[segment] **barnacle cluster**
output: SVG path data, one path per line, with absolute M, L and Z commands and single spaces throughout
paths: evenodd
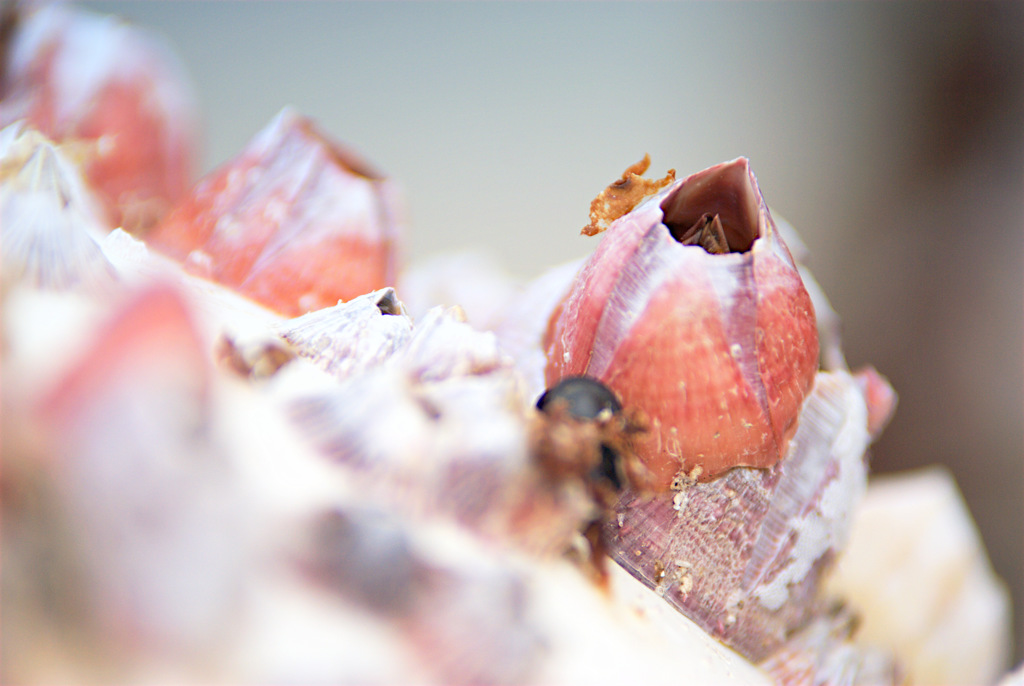
M 60 5 L 20 6 L 7 18 L 0 135 L 0 228 L 3 244 L 3 467 L 0 477 L 4 559 L 2 673 L 5 681 L 536 683 L 880 683 L 994 680 L 1005 665 L 1008 607 L 949 479 L 935 473 L 875 487 L 867 485 L 868 449 L 895 408 L 895 394 L 876 370 L 846 368 L 832 308 L 788 244 L 790 228 L 773 217 L 746 159 L 737 159 L 679 179 L 646 180 L 647 156 L 595 199 L 587 232 L 606 234 L 588 257 L 517 285 L 477 271 L 480 261 L 399 275 L 395 256 L 406 228 L 401 199 L 391 178 L 287 107 L 232 160 L 193 186 L 195 104 L 187 81 L 170 51 L 142 29 Z M 893 554 L 921 513 L 936 513 L 953 543 L 927 552 L 946 568 L 969 568 L 964 584 Z M 472 318 L 444 293 L 481 291 L 492 290 L 486 319 Z M 892 588 L 923 591 L 890 603 Z

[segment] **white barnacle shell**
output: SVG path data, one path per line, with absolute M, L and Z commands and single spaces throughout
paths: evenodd
M 393 288 L 389 287 L 366 294 L 335 306 L 314 311 L 296 318 L 284 321 L 275 327 L 280 336 L 290 344 L 295 352 L 338 379 L 343 380 L 355 373 L 380 364 L 407 345 L 412 336 L 412 322 Z
M 411 377 L 423 382 L 442 380 L 446 378 L 485 374 L 511 368 L 513 362 L 500 348 L 495 333 L 475 330 L 466 320 L 464 312 L 457 306 L 445 308 L 439 306 L 430 309 L 416 325 L 408 347 L 394 361 L 409 373 Z
M 80 285 L 92 287 L 111 278 L 115 272 L 96 241 L 108 231 L 100 206 L 77 168 L 56 145 L 21 122 L 15 122 L 0 132 L 0 226 L 2 230 L 3 276 L 5 283 L 22 282 L 37 288 L 66 290 Z
M 800 417 L 806 428 L 797 434 L 802 438 L 788 456 L 787 464 L 754 547 L 750 565 L 745 572 L 743 581 L 751 590 L 751 596 L 770 611 L 778 610 L 789 600 L 791 588 L 797 588 L 815 566 L 843 548 L 848 538 L 854 509 L 866 489 L 867 468 L 864 456 L 870 440 L 867 428 L 867 407 L 859 388 L 848 374 L 822 373 L 817 376 L 811 400 L 804 407 Z
M 553 482 L 535 464 L 529 450 L 528 411 L 519 390 L 519 380 L 510 373 L 458 376 L 421 384 L 397 366 L 388 365 L 355 377 L 333 391 L 293 401 L 290 413 L 311 442 L 327 456 L 350 470 L 368 495 L 408 513 L 456 521 L 490 540 L 509 541 L 538 552 L 560 550 L 593 512 L 593 503 L 578 484 Z
M 560 550 L 594 512 L 594 504 L 580 483 L 553 480 L 539 468 L 530 451 L 531 405 L 522 393 L 522 380 L 500 348 L 493 333 L 477 331 L 462 319 L 459 308 L 432 308 L 415 327 L 408 345 L 382 364 L 349 377 L 341 385 L 285 401 L 294 420 L 319 450 L 354 473 L 367 493 L 405 511 L 451 519 L 492 540 L 507 540 L 532 550 L 545 551 Z
M 396 624 L 403 639 L 429 673 L 444 683 L 517 683 L 529 681 L 544 653 L 543 626 L 525 610 L 531 601 L 524 568 L 485 549 L 453 527 L 420 526 L 416 520 L 382 508 L 345 504 L 324 513 L 315 521 L 307 554 L 315 578 L 329 591 Z
M 422 382 L 435 381 L 453 377 L 484 374 L 512 366 L 512 360 L 500 350 L 495 334 L 474 329 L 467 321 L 460 307 L 434 307 L 428 310 L 415 325 L 393 289 L 389 287 L 278 324 L 274 328 L 297 354 L 341 381 L 386 363 L 398 367 L 412 379 Z

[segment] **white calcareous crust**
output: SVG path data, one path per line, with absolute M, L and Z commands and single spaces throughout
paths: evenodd
M 910 684 L 992 684 L 1009 665 L 1010 608 L 1006 588 L 993 574 L 977 531 L 950 472 L 937 466 L 914 472 L 877 478 L 854 518 L 850 543 L 828 583 L 828 591 L 847 600 L 862 617 L 861 641 L 891 648 L 905 666 Z

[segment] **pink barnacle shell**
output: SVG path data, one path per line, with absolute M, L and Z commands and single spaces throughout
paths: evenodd
M 783 646 L 791 634 L 822 612 L 819 582 L 847 541 L 852 514 L 866 486 L 867 464 L 864 455 L 870 443 L 868 402 L 857 379 L 845 371 L 819 372 L 802 410 L 799 427 L 784 459 L 768 469 L 738 468 L 710 482 L 684 482 L 677 491 L 647 496 L 627 491 L 604 526 L 610 553 L 617 562 L 692 620 L 748 658 L 759 662 Z
M 229 627 L 238 602 L 239 576 L 244 568 L 242 500 L 234 488 L 233 475 L 212 420 L 213 381 L 202 337 L 195 325 L 188 301 L 175 287 L 157 283 L 131 296 L 102 327 L 79 359 L 41 401 L 38 412 L 51 447 L 52 469 L 76 540 L 81 540 L 82 587 L 74 586 L 95 632 L 116 645 L 156 650 L 193 651 L 206 647 Z
M 177 56 L 158 36 L 114 17 L 95 14 L 61 3 L 19 3 L 26 8 L 15 21 L 4 71 L 0 76 L 0 120 L 7 122 L 22 118 L 59 143 L 82 141 L 90 143 L 85 176 L 104 202 L 113 225 L 131 231 L 143 231 L 157 221 L 189 190 L 198 140 L 198 112 L 192 84 Z
M 548 347 L 547 384 L 569 375 L 585 374 L 602 380 L 617 392 L 626 406 L 644 411 L 652 424 L 637 451 L 664 489 L 682 472 L 707 480 L 738 466 L 768 467 L 780 461 L 796 428 L 797 416 L 817 370 L 818 342 L 813 306 L 790 254 L 778 232 L 746 160 L 741 158 L 709 168 L 668 186 L 614 223 L 576 280 L 555 323 Z
M 278 312 L 293 317 L 393 285 L 396 271 L 396 254 L 403 211 L 395 184 L 350 150 L 328 137 L 309 119 L 286 107 L 233 159 L 203 179 L 181 203 L 147 236 L 147 241 L 158 250 L 182 262 L 190 272 L 218 282 Z

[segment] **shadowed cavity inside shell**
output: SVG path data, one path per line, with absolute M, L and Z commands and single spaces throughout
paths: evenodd
M 687 180 L 669 194 L 660 204 L 663 214 L 663 223 L 676 240 L 685 245 L 699 245 L 711 254 L 740 253 L 749 251 L 756 239 L 760 236 L 758 192 L 754 186 L 747 165 L 740 161 L 713 169 Z
M 383 293 L 376 302 L 376 306 L 380 311 L 382 315 L 401 315 L 403 309 L 402 305 L 393 289 L 383 289 Z

